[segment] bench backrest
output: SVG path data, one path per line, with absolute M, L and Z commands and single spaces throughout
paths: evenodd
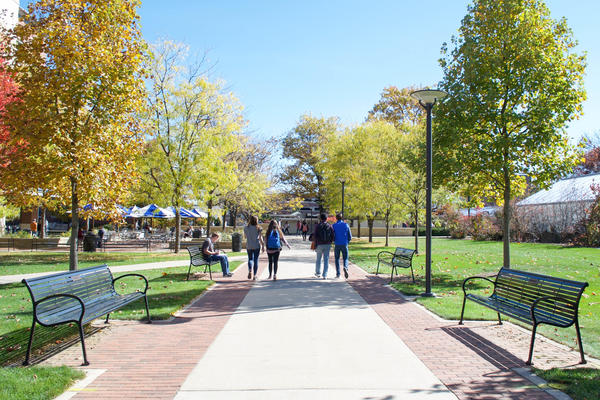
M 530 307 L 536 299 L 546 296 L 558 297 L 559 300 L 553 299 L 543 300 L 536 304 L 536 314 L 545 314 L 562 317 L 565 324 L 570 324 L 576 319 L 579 301 L 584 290 L 588 283 L 570 280 L 544 275 L 511 269 L 502 268 L 497 275 L 494 296 L 505 301 L 523 304 Z
M 201 265 L 206 263 L 203 252 L 202 251 L 202 247 L 197 245 L 193 245 L 195 246 L 188 246 L 187 249 L 189 253 L 190 257 L 190 261 L 192 265 Z
M 89 304 L 99 300 L 117 295 L 114 289 L 113 282 L 113 277 L 107 265 L 103 265 L 72 271 L 65 272 L 29 279 L 23 279 L 22 281 L 27 287 L 34 303 L 48 296 L 59 294 L 70 294 L 75 295 L 82 299 L 85 304 Z M 72 298 L 58 297 L 56 298 L 42 302 L 36 309 L 37 313 L 55 312 L 59 309 L 67 309 L 73 307 L 80 307 L 78 301 Z
M 396 266 L 401 267 L 407 268 L 411 266 L 412 259 L 414 255 L 415 251 L 414 249 L 409 249 L 398 247 L 395 250 L 394 255 L 392 259 L 392 264 Z

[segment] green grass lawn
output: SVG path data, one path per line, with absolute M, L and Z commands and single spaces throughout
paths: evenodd
M 600 395 L 600 370 L 587 368 L 561 369 L 553 368 L 555 369 L 545 370 L 534 369 L 535 374 L 548 381 L 550 387 L 563 391 L 567 394 L 574 400 L 596 400 Z
M 590 286 L 584 292 L 579 308 L 579 312 L 584 351 L 595 357 L 600 357 L 600 273 L 600 250 L 591 248 L 570 248 L 549 244 L 513 243 L 511 247 L 511 264 L 513 268 L 575 280 L 588 282 Z M 417 301 L 445 319 L 459 319 L 463 297 L 462 282 L 467 277 L 475 275 L 496 274 L 502 264 L 502 242 L 479 242 L 468 240 L 457 240 L 438 238 L 433 238 L 432 247 L 432 290 L 438 297 L 431 298 L 419 297 Z M 405 294 L 414 295 L 424 292 L 424 284 L 425 242 L 424 238 L 419 241 L 420 255 L 414 255 L 413 264 L 416 280 L 416 285 L 409 278 L 410 271 L 401 269 L 401 279 L 393 285 Z M 383 249 L 384 239 L 375 239 L 373 244 L 363 241 L 355 241 L 350 246 L 350 260 L 366 270 L 374 273 L 377 265 L 377 253 Z M 541 325 L 537 331 L 552 339 L 577 349 L 575 328 L 558 328 Z M 472 302 L 466 304 L 465 319 L 483 319 L 496 320 L 496 314 L 490 310 Z M 396 246 L 414 248 L 414 238 L 391 238 L 389 250 L 393 251 Z M 480 281 L 471 287 L 482 293 L 491 294 L 493 286 L 485 281 Z M 379 272 L 390 273 L 389 268 L 385 268 Z
M 83 371 L 77 370 L 62 366 L 64 367 L 41 367 L 19 368 L 0 368 L 0 400 L 49 400 L 54 398 L 61 394 L 73 384 L 75 380 L 82 379 L 85 375 Z
M 68 270 L 69 262 L 69 256 L 68 252 L 42 252 L 20 251 L 21 252 L 0 253 L 0 275 L 7 275 L 22 274 L 42 272 L 56 272 Z M 153 253 L 141 252 L 81 252 L 78 254 L 79 264 L 79 268 L 89 267 L 106 263 L 111 266 L 157 262 L 164 261 L 185 260 L 189 260 L 189 254 L 184 248 L 180 253 L 158 252 Z M 245 252 L 227 252 L 228 256 L 245 255 Z
M 25 286 L 20 283 L 0 285 L 0 365 L 5 365 L 13 360 L 24 358 L 32 320 L 32 308 L 30 296 Z M 169 268 L 137 271 L 132 272 L 144 275 L 149 280 L 148 299 L 152 319 L 167 319 L 211 285 L 213 281 L 203 280 L 195 280 L 185 281 L 188 268 L 184 267 Z M 34 349 L 39 349 L 48 344 L 61 344 L 66 338 L 77 334 L 77 326 L 62 325 L 48 329 L 37 324 L 34 339 Z M 145 318 L 145 308 L 143 300 L 139 300 L 110 315 L 112 319 L 129 319 L 140 320 Z M 117 291 L 125 293 L 134 291 L 138 288 L 142 289 L 144 285 L 142 278 L 128 277 L 117 281 Z M 232 271 L 240 265 L 242 261 L 230 261 L 230 267 Z M 212 272 L 220 274 L 220 265 L 212 265 Z M 120 273 L 114 277 L 126 274 Z

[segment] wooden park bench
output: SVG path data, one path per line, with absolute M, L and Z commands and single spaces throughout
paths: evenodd
M 102 265 L 93 267 L 22 280 L 27 287 L 31 296 L 33 307 L 33 321 L 25 360 L 23 364 L 28 366 L 36 322 L 46 327 L 69 323 L 78 324 L 83 353 L 84 365 L 88 365 L 84 340 L 83 326 L 95 319 L 105 315 L 107 324 L 110 313 L 138 299 L 144 298 L 148 321 L 151 322 L 146 292 L 148 288 L 148 280 L 142 275 L 131 273 L 114 278 L 107 265 Z M 120 295 L 115 289 L 115 281 L 128 276 L 136 276 L 142 278 L 145 282 L 145 288 L 141 291 Z
M 209 261 L 205 260 L 203 255 L 201 246 L 188 246 L 187 249 L 189 253 L 190 257 L 190 264 L 186 280 L 189 280 L 189 278 L 192 266 L 197 267 L 204 266 L 204 274 L 208 269 L 210 280 L 212 280 L 211 266 L 220 263 L 220 261 Z
M 575 324 L 581 359 L 581 365 L 586 363 L 583 350 L 578 319 L 578 305 L 583 292 L 588 285 L 588 282 L 580 282 L 533 273 L 510 269 L 502 268 L 493 280 L 486 277 L 474 276 L 464 279 L 462 286 L 464 294 L 461 316 L 459 324 L 462 324 L 466 300 L 468 299 L 492 309 L 497 312 L 499 324 L 502 324 L 500 313 L 533 326 L 527 365 L 531 365 L 536 331 L 538 325 L 546 324 L 558 327 L 568 327 Z M 467 283 L 474 279 L 483 279 L 492 283 L 495 288 L 490 297 L 467 293 Z
M 378 274 L 380 264 L 388 265 L 392 268 L 390 280 L 391 284 L 393 280 L 394 270 L 398 276 L 398 268 L 410 268 L 413 281 L 414 284 L 415 280 L 412 265 L 412 259 L 416 250 L 397 247 L 393 253 L 388 251 L 382 251 L 378 253 L 377 257 L 378 261 L 376 275 Z

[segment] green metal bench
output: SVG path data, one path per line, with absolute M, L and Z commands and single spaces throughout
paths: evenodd
M 465 279 L 462 286 L 464 294 L 461 316 L 459 324 L 462 324 L 466 300 L 468 299 L 494 310 L 497 312 L 499 324 L 502 324 L 500 313 L 533 326 L 527 365 L 531 365 L 536 329 L 539 324 L 546 324 L 558 327 L 568 327 L 575 324 L 581 359 L 581 365 L 586 363 L 583 350 L 578 319 L 578 305 L 583 292 L 589 283 L 575 281 L 511 269 L 502 268 L 493 280 L 486 277 L 474 276 Z M 494 287 L 493 293 L 489 297 L 468 293 L 466 286 L 469 281 L 475 279 L 483 279 L 492 283 Z
M 83 326 L 95 319 L 105 315 L 107 324 L 110 313 L 138 299 L 144 298 L 148 321 L 151 322 L 146 292 L 148 288 L 148 281 L 143 275 L 135 274 L 127 274 L 114 278 L 107 265 L 102 265 L 73 271 L 64 272 L 36 278 L 21 280 L 27 287 L 31 296 L 33 307 L 33 321 L 25 360 L 23 364 L 28 366 L 36 322 L 47 327 L 70 323 L 78 324 L 84 359 L 83 365 L 88 365 L 84 340 Z M 121 295 L 116 292 L 114 282 L 127 276 L 137 276 L 145 281 L 145 288 L 141 291 Z
M 415 253 L 415 249 L 408 249 L 400 247 L 397 247 L 393 253 L 388 251 L 383 251 L 379 252 L 377 256 L 378 262 L 377 266 L 376 275 L 378 275 L 379 268 L 380 264 L 388 265 L 392 268 L 390 280 L 390 284 L 393 281 L 394 271 L 396 271 L 396 275 L 399 275 L 398 268 L 410 268 L 413 282 L 414 284 L 415 282 L 414 274 L 412 266 L 412 259 Z
M 211 266 L 220 263 L 219 261 L 209 261 L 205 260 L 203 255 L 201 246 L 188 246 L 187 249 L 189 253 L 190 257 L 190 264 L 186 280 L 189 280 L 190 275 L 192 266 L 197 267 L 204 266 L 204 274 L 208 269 L 210 279 L 212 280 Z

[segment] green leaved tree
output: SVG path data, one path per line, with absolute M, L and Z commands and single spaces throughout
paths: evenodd
M 510 201 L 525 190 L 525 175 L 529 176 L 537 186 L 544 187 L 571 169 L 579 159 L 578 154 L 569 143 L 565 130 L 568 123 L 581 114 L 581 104 L 585 97 L 583 78 L 586 56 L 573 52 L 576 43 L 565 19 L 553 20 L 544 2 L 539 0 L 475 0 L 462 21 L 458 36 L 452 38 L 452 49 L 442 48 L 443 57 L 440 61 L 445 76 L 439 86 L 449 94 L 445 101 L 435 107 L 434 148 L 437 153 L 434 158 L 434 170 L 443 181 L 461 184 L 468 182 L 473 192 L 481 198 L 495 198 L 503 207 L 504 267 L 510 267 Z
M 148 97 L 150 131 L 153 135 L 146 145 L 146 151 L 139 161 L 141 181 L 140 192 L 162 205 L 173 205 L 176 210 L 175 251 L 179 251 L 181 223 L 180 207 L 211 202 L 217 188 L 233 188 L 237 181 L 235 162 L 231 155 L 238 151 L 240 145 L 239 134 L 245 124 L 242 114 L 242 107 L 232 93 L 225 91 L 221 82 L 211 82 L 203 72 L 202 63 L 187 65 L 187 46 L 167 41 L 163 41 L 152 47 L 153 57 L 149 67 L 152 79 Z

